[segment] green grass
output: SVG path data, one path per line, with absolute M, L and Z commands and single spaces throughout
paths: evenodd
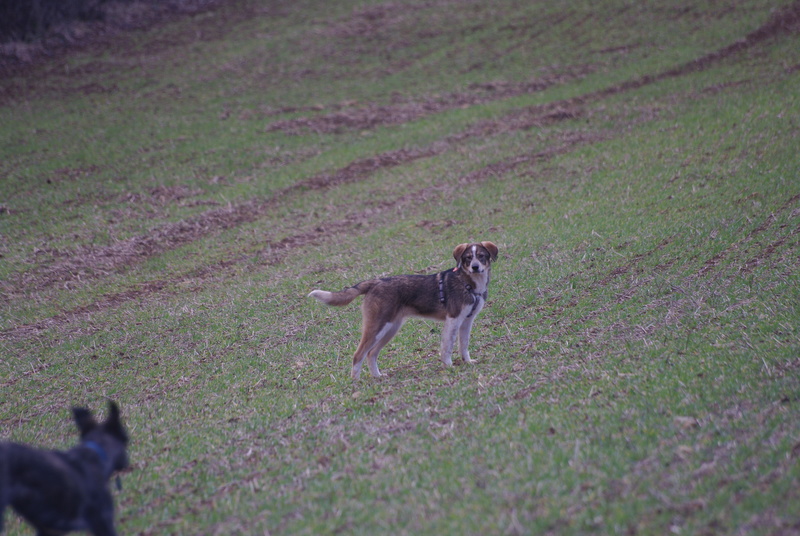
M 116 498 L 120 534 L 436 534 L 790 534 L 798 530 L 800 346 L 800 189 L 797 4 L 756 1 L 694 5 L 605 1 L 574 5 L 517 3 L 299 2 L 272 8 L 241 0 L 31 66 L 1 79 L 0 136 L 0 438 L 65 449 L 77 441 L 68 408 L 81 403 L 100 410 L 106 397 L 118 400 L 131 433 L 132 468 Z M 313 288 L 337 289 L 376 275 L 432 272 L 452 266 L 451 248 L 467 240 L 493 240 L 500 248 L 487 305 L 472 330 L 473 367 L 443 368 L 436 356 L 441 325 L 411 320 L 379 357 L 384 378 L 351 382 L 348 368 L 361 329 L 359 308 L 330 309 L 304 297 Z M 783 12 L 784 29 L 763 40 L 751 33 Z M 31 533 L 13 514 L 6 514 L 7 534 Z

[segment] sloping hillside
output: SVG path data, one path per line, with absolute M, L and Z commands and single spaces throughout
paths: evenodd
M 132 435 L 131 467 L 116 498 L 120 534 L 487 533 L 798 534 L 800 475 L 800 286 L 800 158 L 797 153 L 800 130 L 800 3 L 752 1 L 681 4 L 478 2 L 263 2 L 240 0 L 93 41 L 6 73 L 0 88 L 0 438 L 63 449 L 77 441 L 68 409 L 78 403 L 101 409 L 107 397 L 118 401 Z M 378 358 L 386 377 L 351 382 L 348 369 L 361 330 L 359 308 L 331 309 L 305 297 L 314 287 L 335 290 L 375 276 L 450 269 L 455 244 L 488 239 L 499 245 L 487 306 L 476 321 L 470 348 L 477 365 L 444 369 L 437 357 L 441 325 L 411 320 Z M 13 514 L 7 514 L 7 534 L 31 533 Z

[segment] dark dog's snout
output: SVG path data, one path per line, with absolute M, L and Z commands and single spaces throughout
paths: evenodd
M 480 269 L 480 265 L 476 263 L 475 263 L 471 265 L 471 268 L 473 272 L 478 272 Z

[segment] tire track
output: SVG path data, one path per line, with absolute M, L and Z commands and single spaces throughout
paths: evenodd
M 565 139 L 560 143 L 537 153 L 518 155 L 488 165 L 481 169 L 459 178 L 453 184 L 424 187 L 391 200 L 382 202 L 373 207 L 349 214 L 337 220 L 325 222 L 323 226 L 315 224 L 310 228 L 273 242 L 267 242 L 263 249 L 283 252 L 282 258 L 286 259 L 286 254 L 296 249 L 331 240 L 345 233 L 361 232 L 375 227 L 386 212 L 400 206 L 416 205 L 419 200 L 429 200 L 432 195 L 450 196 L 455 195 L 466 185 L 476 184 L 493 178 L 523 166 L 535 164 L 569 152 L 579 147 L 607 139 L 608 137 L 578 133 Z M 143 299 L 155 294 L 168 295 L 171 287 L 185 281 L 205 277 L 252 258 L 252 254 L 238 254 L 231 259 L 204 266 L 187 274 L 173 278 L 144 282 L 129 290 L 104 296 L 90 304 L 72 309 L 38 322 L 22 325 L 0 332 L 0 341 L 19 341 L 35 336 L 48 329 L 59 328 L 90 313 L 96 313 L 135 300 Z M 313 183 L 303 183 L 310 188 L 326 188 L 333 184 L 342 184 L 329 178 Z

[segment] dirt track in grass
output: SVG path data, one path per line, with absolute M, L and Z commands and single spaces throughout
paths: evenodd
M 664 72 L 644 76 L 575 98 L 516 110 L 504 117 L 479 122 L 458 133 L 421 148 L 391 151 L 354 161 L 344 167 L 304 179 L 268 197 L 225 207 L 215 207 L 192 218 L 155 227 L 148 233 L 102 247 L 86 247 L 35 256 L 31 260 L 33 268 L 2 284 L 5 301 L 76 280 L 85 281 L 124 271 L 129 267 L 153 256 L 268 216 L 275 208 L 308 191 L 327 189 L 366 179 L 381 169 L 399 166 L 448 152 L 467 139 L 485 137 L 567 121 L 585 115 L 587 107 L 606 98 L 667 79 L 706 69 L 730 56 L 741 52 L 781 33 L 800 31 L 800 1 L 774 14 L 762 27 L 726 47 Z M 536 91 L 585 75 L 587 72 L 567 72 L 524 84 L 488 84 L 471 86 L 463 92 L 432 98 L 425 97 L 384 105 L 337 106 L 334 110 L 314 109 L 308 116 L 270 123 L 265 129 L 291 133 L 305 130 L 325 133 L 351 129 L 363 130 L 400 124 L 458 107 L 472 106 Z M 0 333 L 0 340 L 25 338 L 46 329 L 63 325 L 79 315 L 104 309 L 166 291 L 172 284 L 180 283 L 179 279 L 146 282 L 126 291 L 105 296 L 88 305 L 59 314 L 35 324 L 23 325 Z M 534 154 L 520 154 L 490 165 L 460 180 L 461 184 L 472 183 L 567 152 L 575 148 L 615 137 L 615 132 L 576 131 L 550 141 L 549 147 Z M 343 232 L 354 233 L 375 218 L 371 210 L 354 212 L 338 220 L 305 228 L 302 221 L 297 222 L 298 233 L 268 241 L 267 247 L 288 252 L 295 248 L 331 240 Z M 228 260 L 200 268 L 186 277 L 203 277 L 247 259 L 248 255 L 232 252 Z M 422 198 L 433 193 L 427 188 L 379 204 L 384 212 L 415 197 Z M 252 13 L 232 14 L 227 7 L 226 16 L 238 21 Z M 167 202 L 181 198 L 167 191 L 163 197 Z M 173 39 L 194 39 L 194 35 L 174 35 Z M 362 20 L 349 27 L 357 28 L 366 24 Z M 213 31 L 208 38 L 220 38 Z

